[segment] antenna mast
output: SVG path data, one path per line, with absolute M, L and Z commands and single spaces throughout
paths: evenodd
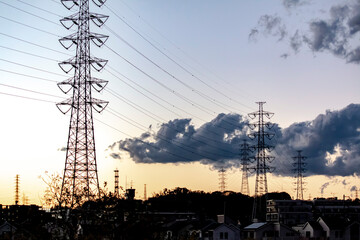
M 60 20 L 61 24 L 68 30 L 74 27 L 78 28 L 76 32 L 60 39 L 59 41 L 64 48 L 68 49 L 75 45 L 76 49 L 76 56 L 59 63 L 60 68 L 67 74 L 74 68 L 74 76 L 62 82 L 58 83 L 59 88 L 66 94 L 71 92 L 72 96 L 68 99 L 56 105 L 62 113 L 71 112 L 67 145 L 66 152 L 66 158 L 62 185 L 61 190 L 60 205 L 72 208 L 77 206 L 88 200 L 94 200 L 100 196 L 95 148 L 95 143 L 93 119 L 93 109 L 100 113 L 106 106 L 108 102 L 101 100 L 92 97 L 92 89 L 100 92 L 106 86 L 107 81 L 91 77 L 91 67 L 100 72 L 105 66 L 108 61 L 91 56 L 90 51 L 90 42 L 93 42 L 96 46 L 101 47 L 106 41 L 108 37 L 104 35 L 90 32 L 90 20 L 98 27 L 102 26 L 108 18 L 108 16 L 89 12 L 89 0 L 61 0 L 61 3 L 69 10 L 76 6 L 78 12 L 71 15 Z M 106 0 L 93 0 L 94 4 L 99 7 L 103 5 Z

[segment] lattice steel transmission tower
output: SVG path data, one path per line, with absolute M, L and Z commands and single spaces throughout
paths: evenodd
M 89 12 L 89 0 L 61 0 L 61 3 L 69 10 L 75 7 L 79 11 L 71 15 L 60 20 L 61 24 L 68 30 L 76 26 L 76 32 L 60 39 L 59 41 L 64 48 L 68 49 L 75 45 L 76 49 L 76 56 L 59 63 L 62 70 L 67 74 L 74 68 L 74 76 L 62 82 L 58 83 L 59 88 L 66 94 L 71 92 L 72 96 L 68 99 L 56 105 L 63 114 L 71 111 L 68 140 L 67 142 L 65 166 L 61 190 L 60 205 L 72 208 L 77 206 L 88 200 L 93 200 L 100 196 L 96 158 L 93 116 L 93 109 L 99 113 L 105 108 L 108 102 L 96 99 L 92 97 L 92 89 L 100 92 L 106 86 L 107 81 L 91 77 L 91 67 L 98 71 L 103 69 L 108 61 L 91 56 L 90 51 L 91 42 L 100 47 L 105 43 L 108 37 L 104 35 L 90 32 L 90 21 L 99 27 L 103 25 L 109 16 Z M 93 3 L 99 7 L 104 4 L 105 0 L 93 0 Z
M 18 205 L 19 203 L 19 186 L 20 178 L 18 173 L 15 178 L 15 205 Z
M 256 154 L 254 158 L 256 165 L 252 168 L 256 173 L 255 191 L 254 198 L 254 202 L 252 216 L 253 221 L 258 220 L 261 216 L 262 207 L 261 196 L 268 193 L 267 178 L 267 173 L 272 172 L 275 168 L 268 166 L 268 163 L 271 163 L 274 157 L 269 155 L 269 153 L 273 147 L 267 144 L 264 140 L 271 140 L 275 134 L 266 130 L 272 129 L 273 124 L 264 120 L 265 117 L 269 119 L 275 114 L 263 110 L 263 105 L 267 102 L 256 102 L 259 106 L 259 111 L 254 112 L 247 115 L 252 119 L 258 119 L 255 123 L 248 124 L 250 128 L 255 131 L 249 134 L 249 138 L 253 139 L 257 139 L 257 144 L 252 147 L 256 150 Z
M 219 175 L 219 187 L 221 192 L 225 192 L 226 188 L 226 170 L 223 168 L 222 168 L 218 171 Z
M 114 171 L 114 194 L 116 198 L 117 196 L 117 199 L 120 195 L 119 194 L 119 170 L 117 169 L 115 170 Z
M 250 158 L 250 154 L 251 150 L 246 140 L 244 139 L 242 144 L 240 145 L 241 147 L 240 152 L 241 158 L 242 172 L 242 176 L 241 193 L 245 195 L 250 195 L 248 179 L 249 168 Z
M 296 180 L 295 182 L 296 186 L 295 191 L 296 189 L 296 199 L 303 200 L 304 200 L 303 196 L 304 186 L 305 185 L 304 178 L 304 172 L 306 172 L 305 165 L 306 167 L 305 159 L 306 161 L 306 157 L 301 155 L 302 150 L 298 150 L 298 155 L 294 157 L 293 158 L 294 162 L 293 164 L 294 168 L 293 171 L 294 171 L 296 175 L 295 176 Z

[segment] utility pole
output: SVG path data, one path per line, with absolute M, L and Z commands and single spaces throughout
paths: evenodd
M 253 221 L 255 222 L 262 218 L 262 207 L 261 196 L 268 194 L 267 177 L 267 173 L 273 172 L 274 168 L 267 165 L 273 161 L 274 157 L 267 153 L 271 151 L 273 147 L 267 144 L 264 140 L 271 140 L 275 134 L 267 131 L 267 130 L 272 128 L 273 124 L 264 121 L 265 117 L 269 119 L 275 114 L 263 110 L 263 105 L 267 102 L 256 102 L 259 106 L 259 110 L 255 112 L 248 114 L 249 117 L 254 120 L 256 119 L 256 122 L 249 124 L 250 129 L 256 130 L 248 135 L 250 139 L 257 139 L 257 145 L 253 146 L 254 149 L 256 149 L 256 155 L 254 158 L 256 166 L 252 168 L 256 173 L 255 191 L 253 208 L 252 217 Z
M 226 170 L 223 168 L 222 168 L 218 171 L 219 175 L 219 182 L 220 180 L 219 184 L 220 190 L 221 192 L 225 192 L 226 186 Z
M 248 143 L 247 144 L 247 140 L 244 139 L 242 144 L 241 145 L 240 153 L 241 157 L 242 172 L 242 176 L 241 193 L 245 195 L 250 195 L 248 179 L 249 168 L 250 157 L 249 153 L 251 150 Z
M 74 69 L 74 76 L 62 82 L 58 83 L 59 88 L 66 94 L 73 93 L 70 98 L 57 104 L 60 111 L 65 114 L 70 111 L 71 115 L 70 119 L 69 130 L 66 152 L 66 159 L 62 184 L 60 202 L 61 206 L 74 208 L 89 200 L 94 200 L 100 196 L 96 156 L 93 117 L 93 109 L 99 113 L 104 110 L 108 102 L 101 100 L 92 97 L 92 89 L 100 92 L 107 85 L 107 81 L 91 77 L 91 69 L 93 68 L 98 71 L 102 70 L 108 61 L 91 56 L 90 51 L 90 42 L 93 42 L 96 46 L 101 47 L 106 41 L 108 37 L 104 35 L 90 32 L 90 20 L 98 27 L 102 26 L 108 18 L 108 16 L 89 12 L 89 0 L 61 0 L 61 3 L 69 10 L 73 8 L 77 8 L 77 12 L 60 20 L 61 24 L 67 29 L 76 28 L 76 32 L 58 40 L 65 49 L 70 49 L 74 44 L 76 48 L 76 55 L 69 59 L 59 63 L 60 68 L 67 74 Z M 105 0 L 93 0 L 93 3 L 99 7 L 104 4 Z
M 306 158 L 307 157 L 302 156 L 301 153 L 303 151 L 299 150 L 298 151 L 298 155 L 294 157 L 293 158 L 294 162 L 293 164 L 294 168 L 293 171 L 294 171 L 296 175 L 295 174 L 296 182 L 295 180 L 296 188 L 296 199 L 303 200 L 304 200 L 303 196 L 304 186 L 305 185 L 304 178 L 304 172 L 307 170 L 305 169 L 306 163 L 304 162 Z

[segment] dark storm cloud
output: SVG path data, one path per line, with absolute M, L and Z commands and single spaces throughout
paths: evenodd
M 226 168 L 239 166 L 238 153 L 239 155 L 239 145 L 242 139 L 246 138 L 248 122 L 240 115 L 236 114 L 219 114 L 216 118 L 197 129 L 192 125 L 190 119 L 176 119 L 167 123 L 163 124 L 155 134 L 145 133 L 139 138 L 127 139 L 119 141 L 117 145 L 119 149 L 128 152 L 133 160 L 138 163 L 175 163 L 200 162 L 204 164 L 208 164 L 215 168 L 222 167 Z
M 190 119 L 176 119 L 162 125 L 154 135 L 147 132 L 136 138 L 122 140 L 113 145 L 112 152 L 124 151 L 128 152 L 133 160 L 138 163 L 175 163 L 198 162 L 208 165 L 215 169 L 236 167 L 240 167 L 239 154 L 239 149 L 243 139 L 248 139 L 249 143 L 256 144 L 246 137 L 249 132 L 248 121 L 238 114 L 219 114 L 216 118 L 196 129 L 191 123 Z M 319 115 L 312 121 L 295 123 L 284 129 L 275 124 L 271 131 L 276 133 L 275 141 L 269 144 L 276 146 L 271 154 L 276 159 L 270 164 L 276 168 L 274 174 L 285 176 L 293 176 L 292 167 L 293 159 L 297 154 L 297 150 L 302 150 L 302 155 L 307 157 L 306 161 L 307 175 L 347 176 L 360 173 L 360 104 L 352 104 L 339 111 L 328 111 L 324 114 Z M 349 183 L 343 181 L 344 185 Z
M 296 55 L 303 45 L 308 46 L 314 53 L 321 52 L 329 52 L 336 56 L 344 59 L 349 63 L 360 63 L 360 47 L 358 43 L 360 28 L 360 1 L 348 1 L 341 4 L 331 7 L 327 19 L 313 19 L 308 21 L 308 25 L 305 33 L 301 33 L 300 29 L 295 29 L 292 34 L 288 31 L 283 19 L 277 16 L 265 15 L 261 16 L 256 27 L 250 32 L 249 39 L 255 39 L 259 35 L 279 37 L 279 41 L 285 40 L 290 43 L 290 47 Z M 283 3 L 286 8 L 290 8 L 304 4 L 304 1 L 288 0 L 284 0 Z M 254 30 L 257 30 L 256 34 L 254 34 Z
M 323 175 L 336 176 L 334 175 L 346 176 L 351 175 L 360 171 L 360 104 L 352 104 L 339 111 L 328 111 L 324 114 L 320 115 L 312 121 L 291 124 L 288 128 L 282 130 L 276 146 L 274 154 L 276 158 L 278 169 L 277 167 L 278 174 L 289 175 L 288 169 L 291 168 L 290 156 L 294 156 L 295 150 L 303 150 L 303 155 L 307 157 L 307 175 Z

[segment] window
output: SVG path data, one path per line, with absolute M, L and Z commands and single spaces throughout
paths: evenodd
M 224 233 L 222 232 L 220 232 L 220 239 L 224 239 Z
M 228 232 L 225 232 L 224 235 L 224 239 L 228 239 Z

